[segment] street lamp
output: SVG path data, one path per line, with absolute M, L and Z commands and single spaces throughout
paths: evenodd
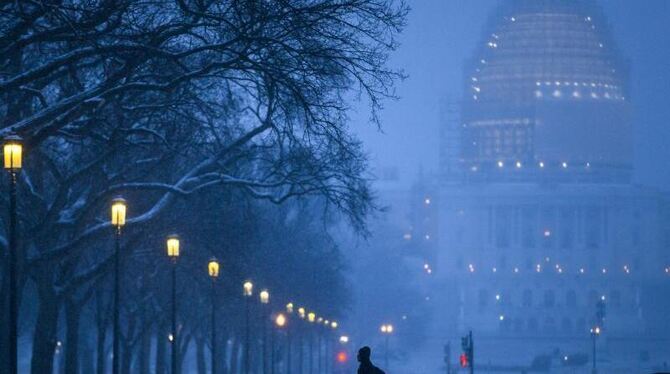
M 250 370 L 250 299 L 253 295 L 253 283 L 250 281 L 246 281 L 243 285 L 243 295 L 245 299 L 245 341 L 244 360 L 245 366 L 244 368 L 245 374 L 249 374 Z
M 115 229 L 115 243 L 114 266 L 114 299 L 113 332 L 113 367 L 112 374 L 119 374 L 120 346 L 120 321 L 119 323 L 120 308 L 120 243 L 122 227 L 125 225 L 127 207 L 126 202 L 122 197 L 118 197 L 112 200 L 111 211 L 111 223 Z
M 268 305 L 270 300 L 270 296 L 269 292 L 264 288 L 259 294 L 259 300 L 261 304 L 261 317 L 262 339 L 262 366 L 264 374 L 268 374 L 267 357 L 267 348 L 268 344 L 267 329 L 267 320 L 269 317 L 267 314 Z
M 275 346 L 276 336 L 275 329 L 272 329 L 271 342 L 271 360 L 270 358 L 271 366 L 271 374 L 275 374 L 275 353 L 276 349 Z M 287 323 L 287 319 L 285 315 L 280 312 L 275 318 L 274 322 L 277 329 L 281 329 L 285 327 Z
M 212 374 L 217 373 L 216 360 L 216 306 L 215 283 L 219 275 L 219 268 L 220 266 L 218 260 L 212 256 L 208 264 L 208 273 L 212 281 L 211 284 L 211 329 L 212 327 L 211 336 L 211 370 Z
M 385 324 L 380 327 L 380 330 L 385 337 L 385 369 L 389 371 L 389 337 L 393 332 L 394 328 L 392 324 Z
M 596 358 L 596 340 L 598 336 L 599 336 L 601 332 L 601 328 L 599 326 L 595 326 L 595 327 L 590 329 L 590 331 L 592 339 L 592 348 L 593 358 L 592 369 L 592 373 L 595 374 L 597 373 Z
M 299 350 L 298 359 L 298 374 L 303 374 L 304 356 L 304 326 L 301 324 L 298 333 L 298 346 Z M 302 320 L 306 320 L 306 311 L 304 307 L 300 307 L 297 309 L 298 313 L 298 317 Z
M 9 352 L 9 374 L 15 374 L 18 372 L 18 351 L 17 347 L 18 331 L 18 292 L 17 288 L 18 260 L 18 242 L 17 195 L 16 191 L 17 181 L 17 175 L 22 167 L 22 139 L 16 135 L 11 135 L 6 137 L 3 147 L 4 161 L 4 168 L 9 172 L 10 178 L 9 231 L 9 252 L 8 256 L 9 274 L 9 343 L 10 347 Z
M 309 340 L 309 374 L 313 374 L 313 367 L 314 341 L 313 330 L 310 329 Z M 316 321 L 316 314 L 313 312 L 309 312 L 307 315 L 307 319 L 309 323 L 313 325 Z
M 291 373 L 292 365 L 292 338 L 291 329 L 287 327 L 286 331 L 287 339 L 287 373 Z M 286 306 L 286 311 L 288 315 L 286 319 L 291 319 L 291 316 L 294 312 L 294 304 L 290 301 Z
M 172 263 L 172 319 L 172 323 L 171 358 L 172 374 L 177 374 L 177 358 L 178 338 L 176 324 L 176 268 L 177 260 L 180 254 L 180 241 L 178 235 L 170 235 L 167 239 L 166 244 L 167 250 L 167 254 Z

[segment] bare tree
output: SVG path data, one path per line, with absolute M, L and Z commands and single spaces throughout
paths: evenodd
M 374 207 L 365 172 L 367 164 L 359 143 L 347 130 L 348 97 L 357 91 L 370 102 L 373 123 L 384 98 L 393 96 L 393 82 L 402 75 L 386 67 L 387 54 L 396 47 L 395 37 L 403 25 L 407 7 L 390 0 L 322 0 L 230 1 L 184 0 L 149 2 L 130 0 L 85 0 L 77 1 L 31 1 L 5 2 L 0 7 L 0 110 L 3 116 L 0 137 L 16 132 L 26 140 L 27 159 L 20 186 L 20 222 L 23 231 L 19 264 L 36 286 L 39 304 L 34 334 L 32 372 L 51 372 L 59 312 L 65 298 L 107 273 L 111 259 L 108 250 L 90 253 L 91 248 L 102 249 L 112 230 L 105 216 L 110 198 L 123 193 L 132 204 L 128 233 L 161 232 L 160 217 L 182 200 L 210 189 L 243 191 L 248 197 L 279 204 L 295 197 L 317 196 L 346 215 L 357 229 L 365 229 L 365 217 Z

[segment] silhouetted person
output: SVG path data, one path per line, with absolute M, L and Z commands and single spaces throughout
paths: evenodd
M 359 349 L 357 358 L 360 363 L 357 373 L 360 374 L 386 374 L 382 370 L 373 365 L 370 359 L 371 353 L 371 349 L 367 346 L 365 346 Z

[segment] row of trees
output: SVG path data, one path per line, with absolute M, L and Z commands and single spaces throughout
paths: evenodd
M 24 351 L 32 350 L 30 366 L 33 373 L 52 373 L 57 342 L 65 335 L 66 372 L 78 372 L 82 326 L 95 330 L 98 372 L 103 367 L 109 318 L 110 267 L 113 262 L 108 203 L 119 194 L 129 201 L 129 219 L 122 246 L 125 367 L 146 371 L 147 332 L 163 337 L 165 312 L 163 239 L 167 233 L 180 232 L 185 247 L 181 268 L 182 327 L 197 340 L 201 333 L 203 283 L 206 259 L 215 254 L 223 263 L 222 312 L 233 337 L 242 278 L 255 277 L 281 296 L 293 296 L 335 315 L 344 300 L 338 252 L 325 232 L 334 214 L 343 214 L 356 229 L 364 232 L 366 216 L 375 209 L 366 173 L 366 160 L 360 144 L 350 133 L 347 122 L 348 101 L 354 89 L 370 103 L 373 123 L 384 99 L 392 96 L 393 83 L 401 74 L 386 67 L 388 53 L 393 50 L 407 10 L 404 4 L 388 0 L 167 0 L 150 2 L 133 0 L 5 1 L 0 4 L 0 138 L 16 132 L 25 140 L 26 157 L 19 183 L 21 331 Z M 5 254 L 8 242 L 1 237 L 0 246 Z M 6 290 L 6 271 L 2 271 L 2 283 Z

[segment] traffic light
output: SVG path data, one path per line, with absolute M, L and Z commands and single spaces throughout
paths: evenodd
M 461 354 L 459 358 L 460 366 L 463 368 L 469 367 L 467 366 L 469 365 L 468 356 L 464 353 L 462 354 Z
M 459 356 L 459 361 L 462 368 L 470 367 L 470 372 L 474 371 L 473 370 L 474 360 L 474 344 L 472 336 L 472 332 L 468 332 L 470 333 L 462 338 L 461 341 L 463 353 Z
M 337 358 L 337 362 L 343 364 L 347 362 L 348 360 L 348 356 L 346 352 L 344 351 L 339 351 L 336 357 Z

